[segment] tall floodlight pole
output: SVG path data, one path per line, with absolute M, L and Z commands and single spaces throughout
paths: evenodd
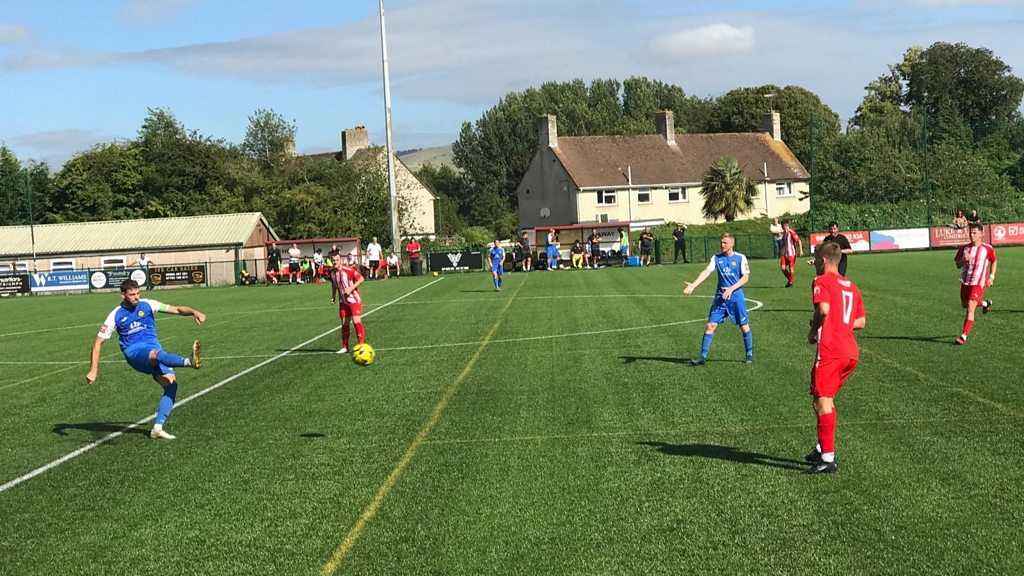
M 394 149 L 392 137 L 392 118 L 386 34 L 384 10 L 384 0 L 379 0 L 382 56 L 383 78 L 385 109 L 386 137 L 386 151 L 388 174 L 392 243 L 392 250 L 400 254 L 400 242 L 398 226 L 397 200 L 396 195 L 394 157 Z
M 34 218 L 32 200 L 32 193 L 30 185 L 29 172 L 28 168 L 24 168 L 24 180 L 25 192 L 27 199 L 28 210 L 31 240 L 31 246 L 33 266 L 33 272 L 35 271 L 36 265 L 36 253 L 34 231 Z

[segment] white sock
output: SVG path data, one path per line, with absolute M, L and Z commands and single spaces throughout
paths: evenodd
M 835 457 L 834 452 L 829 452 L 827 453 L 822 453 L 821 457 L 822 461 L 827 463 L 831 463 L 835 461 Z

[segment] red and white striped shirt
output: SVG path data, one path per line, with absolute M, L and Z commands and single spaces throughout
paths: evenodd
M 800 240 L 798 234 L 792 230 L 786 230 L 783 236 L 782 249 L 782 256 L 789 257 L 794 257 L 797 255 L 796 248 L 797 244 Z
M 961 279 L 961 284 L 971 286 L 985 286 L 991 263 L 996 262 L 996 255 L 993 246 L 983 243 L 978 245 L 968 244 L 961 246 L 953 260 L 957 261 L 964 260 L 965 264 L 962 270 Z
M 345 289 L 356 284 L 359 279 L 361 279 L 361 275 L 358 270 L 347 264 L 343 264 L 339 269 L 339 287 L 342 291 L 342 302 L 350 304 L 354 304 L 361 303 L 361 295 L 358 288 L 352 289 L 350 293 L 346 295 L 344 293 Z

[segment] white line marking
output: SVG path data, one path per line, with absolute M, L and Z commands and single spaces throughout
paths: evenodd
M 19 477 L 0 485 L 1 493 L 75 458 L 91 450 L 155 419 L 156 413 L 149 416 L 78 449 L 62 457 Z M 253 371 L 286 356 L 294 351 L 340 329 L 336 327 L 328 331 L 312 338 L 290 349 L 231 376 L 190 396 L 176 403 L 177 408 L 191 401 L 217 389 Z M 363 315 L 365 316 L 389 306 L 444 279 L 439 278 L 373 310 Z
M 669 327 L 698 322 L 705 322 L 705 318 L 700 318 L 666 323 L 600 330 L 580 332 L 492 340 L 491 343 L 512 343 L 572 337 L 607 334 Z M 411 351 L 453 347 L 458 347 L 478 345 L 481 341 L 466 341 L 460 342 L 398 347 L 374 347 L 378 351 Z M 209 356 L 204 358 L 210 360 L 223 360 L 246 359 L 268 358 L 268 355 L 236 355 L 232 356 Z M 83 362 L 60 362 L 0 361 L 0 365 L 7 364 L 80 364 Z M 763 302 L 750 298 L 746 300 L 757 304 L 747 311 L 754 311 L 763 307 Z M 334 352 L 311 351 L 301 353 L 307 355 L 334 354 Z M 375 309 L 363 315 L 370 315 Z M 392 305 L 396 301 L 381 306 Z M 105 361 L 116 362 L 121 359 Z M 628 297 L 634 298 L 635 294 Z

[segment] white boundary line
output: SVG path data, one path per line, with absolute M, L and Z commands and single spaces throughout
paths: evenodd
M 155 419 L 155 413 L 118 431 L 109 434 L 64 456 L 33 470 L 28 473 L 0 485 L 0 493 L 10 489 L 21 483 L 52 469 L 122 435 Z M 328 331 L 312 338 L 281 353 L 231 376 L 192 395 L 174 404 L 178 407 L 217 389 L 249 373 L 275 361 L 313 342 L 338 330 L 336 326 Z M 444 279 L 442 277 L 403 295 L 364 314 L 366 316 L 389 306 Z
M 598 335 L 669 327 L 705 321 L 705 318 L 699 318 L 665 323 L 590 331 L 492 340 L 491 343 L 512 343 L 582 336 Z M 479 341 L 460 342 L 398 347 L 376 347 L 376 351 L 410 351 L 479 345 Z M 15 364 L 82 364 L 78 361 L 0 361 L 0 365 Z M 208 356 L 209 360 L 224 360 L 268 358 L 268 355 L 238 355 L 234 356 Z M 763 307 L 763 302 L 748 298 L 748 302 L 757 303 L 747 311 L 754 311 Z M 309 352 L 308 355 L 333 354 L 333 352 Z M 120 359 L 110 359 L 102 362 L 120 362 Z M 363 315 L 368 315 L 379 308 L 375 309 Z M 393 304 L 389 303 L 380 307 Z

